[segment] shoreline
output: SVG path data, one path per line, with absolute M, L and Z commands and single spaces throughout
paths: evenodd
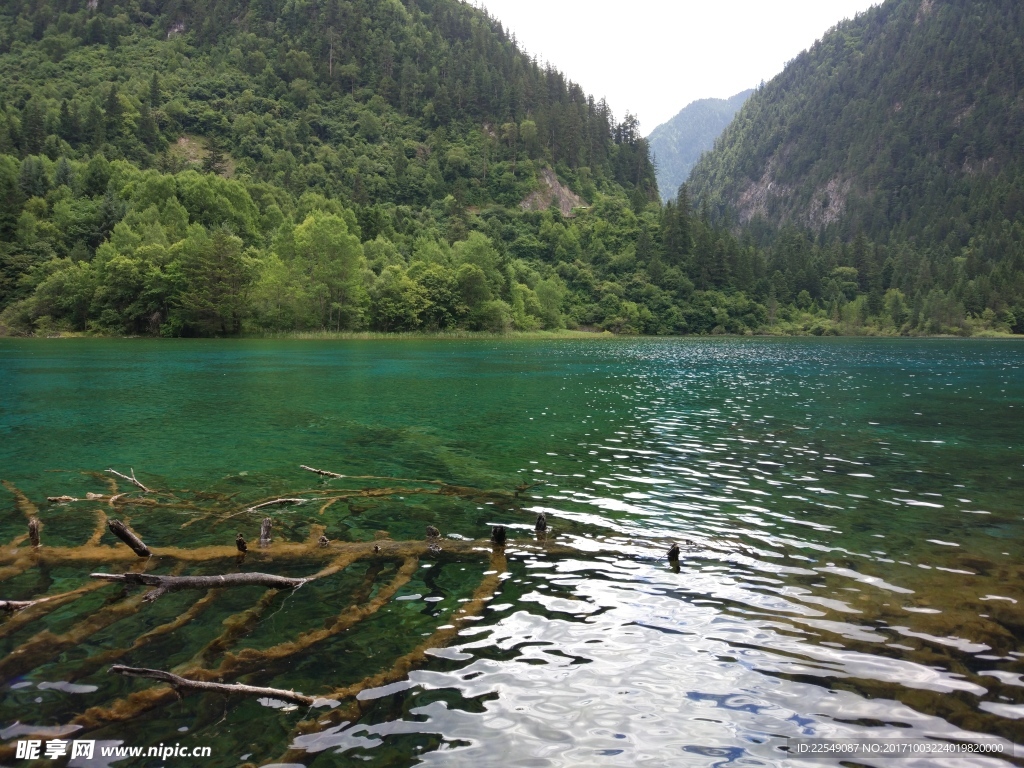
M 1001 333 L 986 331 L 970 335 L 936 334 L 925 335 L 851 334 L 776 333 L 764 332 L 749 334 L 668 334 L 664 335 L 616 334 L 609 331 L 563 330 L 556 331 L 512 331 L 505 333 L 478 331 L 425 332 L 419 331 L 396 332 L 354 331 L 297 331 L 262 333 L 245 333 L 233 336 L 195 337 L 187 340 L 290 340 L 301 341 L 334 340 L 390 341 L 405 340 L 547 340 L 680 339 L 809 339 L 903 339 L 910 340 L 933 339 L 960 340 L 1024 340 L 1024 334 Z M 29 340 L 109 339 L 137 340 L 173 340 L 161 336 L 119 335 L 90 332 L 61 332 L 47 335 L 0 335 L 0 340 L 12 339 Z

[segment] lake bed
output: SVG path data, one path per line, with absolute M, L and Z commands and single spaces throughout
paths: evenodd
M 428 524 L 440 529 L 442 555 L 419 557 L 405 582 L 371 614 L 286 660 L 247 671 L 242 682 L 318 694 L 384 673 L 447 625 L 491 578 L 485 606 L 388 684 L 359 692 L 357 716 L 300 728 L 317 714 L 275 702 L 195 694 L 147 710 L 134 719 L 70 731 L 87 738 L 138 746 L 175 742 L 212 746 L 211 767 L 275 761 L 305 765 L 740 766 L 789 764 L 789 738 L 976 739 L 989 736 L 1024 755 L 1024 493 L 1021 472 L 1024 425 L 1024 346 L 998 341 L 833 339 L 186 341 L 180 340 L 0 340 L 0 475 L 39 507 L 44 546 L 81 547 L 109 506 L 96 502 L 46 503 L 48 496 L 114 492 L 98 474 L 111 467 L 194 504 L 180 509 L 116 508 L 152 546 L 232 546 L 237 532 L 254 542 L 263 515 L 272 516 L 276 543 L 305 542 L 317 530 L 336 542 L 421 539 Z M 381 595 L 404 564 L 363 561 L 287 596 L 252 586 L 226 591 L 198 609 L 205 592 L 175 593 L 117 615 L 127 596 L 110 584 L 20 626 L 0 623 L 0 655 L 31 651 L 39 663 L 11 670 L 0 693 L 0 730 L 9 744 L 25 725 L 59 728 L 155 684 L 109 675 L 100 660 L 168 670 L 205 653 L 208 666 L 246 648 L 266 650 L 334 622 L 352 594 Z M 0 581 L 0 599 L 24 600 L 76 590 L 88 582 L 89 567 L 69 562 L 29 565 Z M 507 526 L 503 571 L 488 574 L 491 561 L 444 556 L 445 543 L 488 538 L 494 525 Z M 245 560 L 229 568 L 303 576 L 318 568 L 252 547 Z M 25 536 L 24 512 L 7 493 L 0 517 L 0 542 Z M 229 622 L 264 600 L 264 609 L 226 647 L 208 650 Z M 308 503 L 246 513 L 258 500 L 306 492 Z M 320 505 L 315 500 L 367 488 L 411 490 Z M 428 494 L 413 479 L 496 493 Z M 533 526 L 544 513 L 557 553 L 539 546 Z M 137 639 L 191 611 L 196 617 L 133 648 Z M 38 632 L 70 640 L 39 653 Z M 663 557 L 672 541 L 684 545 L 678 568 Z M 955 764 L 1006 765 L 996 757 L 972 757 Z M 300 464 L 350 476 L 322 480 Z M 208 502 L 226 512 L 204 516 L 194 508 Z M 103 611 L 111 620 L 94 629 L 88 618 Z M 16 557 L 5 543 L 2 568 Z

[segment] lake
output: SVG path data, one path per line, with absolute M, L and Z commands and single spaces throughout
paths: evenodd
M 63 596 L 0 620 L 0 736 L 9 745 L 33 732 L 112 745 L 211 747 L 207 760 L 125 758 L 114 765 L 499 766 L 788 766 L 790 738 L 983 740 L 1024 757 L 1024 344 L 993 341 L 829 339 L 520 340 L 361 341 L 0 340 L 0 517 L 0 600 Z M 142 589 L 89 580 L 93 571 L 186 575 L 257 571 L 297 577 L 318 573 L 348 542 L 375 542 L 335 571 L 292 591 L 255 586 L 171 593 L 145 603 Z M 234 670 L 222 679 L 322 696 L 344 690 L 352 695 L 311 708 L 274 699 L 202 693 L 147 699 L 161 683 L 107 673 L 111 663 L 153 668 Z M 102 526 L 105 516 L 122 518 L 152 546 L 176 552 L 139 561 Z M 1006 757 L 906 759 L 902 765 L 1008 765 Z M 395 542 L 424 539 L 428 524 L 441 531 L 437 544 L 415 555 Z M 38 554 L 24 539 L 33 504 L 44 527 Z M 496 525 L 506 525 L 508 544 L 498 553 L 485 544 Z M 264 516 L 274 521 L 271 547 L 256 545 Z M 227 557 L 239 532 L 249 541 L 245 560 Z M 103 471 L 135 474 L 152 496 Z M 284 496 L 303 500 L 246 511 L 251 505 Z M 673 541 L 683 546 L 678 564 L 664 558 Z M 214 555 L 190 560 L 181 553 L 201 546 Z M 546 535 L 534 531 L 539 513 L 549 522 Z M 300 464 L 346 476 L 317 476 Z M 893 765 L 869 756 L 860 765 Z

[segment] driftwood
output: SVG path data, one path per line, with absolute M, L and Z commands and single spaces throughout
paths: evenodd
M 260 542 L 259 541 L 261 547 L 266 547 L 270 546 L 272 539 L 271 533 L 272 529 L 272 522 L 271 518 L 267 517 L 261 521 Z
M 12 612 L 22 610 L 38 603 L 45 602 L 46 598 L 41 598 L 41 599 L 26 601 L 0 601 L 0 611 Z
M 547 483 L 542 482 L 528 483 L 522 483 L 515 487 L 514 492 L 514 498 L 518 499 L 522 493 L 524 493 L 530 489 Z
M 107 469 L 106 472 L 117 476 L 141 489 L 146 493 L 152 493 L 153 491 L 148 488 L 135 478 L 134 471 L 132 468 L 130 477 L 123 474 L 112 469 Z
M 112 722 L 130 722 L 148 710 L 173 703 L 177 698 L 175 683 L 202 690 L 259 695 L 307 704 L 318 700 L 284 691 L 228 685 L 246 674 L 268 681 L 296 657 L 338 635 L 383 609 L 416 573 L 420 557 L 442 558 L 446 561 L 492 561 L 471 601 L 459 605 L 450 621 L 390 667 L 362 681 L 327 693 L 324 698 L 338 703 L 332 713 L 358 706 L 355 696 L 360 690 L 404 677 L 411 668 L 427 662 L 426 649 L 450 643 L 464 623 L 480 613 L 500 583 L 505 549 L 485 539 L 444 539 L 433 526 L 425 540 L 393 541 L 382 531 L 374 541 L 328 541 L 323 525 L 312 525 L 305 541 L 290 541 L 280 535 L 272 551 L 272 562 L 290 561 L 314 566 L 305 578 L 291 578 L 262 573 L 230 573 L 208 576 L 181 576 L 191 564 L 236 560 L 239 550 L 228 540 L 221 544 L 144 548 L 175 567 L 169 576 L 143 573 L 152 561 L 140 559 L 134 548 L 100 544 L 108 528 L 105 514 L 98 509 L 96 529 L 88 541 L 76 547 L 0 548 L 0 580 L 31 567 L 88 563 L 98 570 L 133 570 L 127 573 L 92 573 L 92 580 L 72 592 L 28 603 L 0 604 L 10 614 L 0 626 L 0 636 L 6 636 L 79 596 L 94 592 L 112 583 L 147 587 L 129 595 L 112 595 L 101 609 L 91 611 L 61 635 L 45 629 L 27 640 L 0 662 L 0 680 L 12 679 L 46 663 L 114 623 L 135 614 L 164 593 L 181 590 L 206 590 L 206 594 L 187 610 L 123 646 L 87 657 L 72 675 L 88 675 L 117 661 L 151 639 L 173 633 L 202 613 L 229 586 L 260 586 L 266 591 L 254 606 L 226 620 L 221 634 L 191 658 L 166 671 L 143 669 L 139 675 L 163 683 L 137 690 L 108 705 L 90 708 L 72 722 L 90 730 Z M 370 561 L 363 583 L 343 600 L 335 618 L 267 648 L 234 647 L 282 597 L 313 579 L 325 579 L 359 561 Z M 436 480 L 406 480 L 398 487 L 321 490 L 300 488 L 282 492 L 283 496 L 251 500 L 249 509 L 315 500 L 321 510 L 332 502 L 422 494 L 445 496 L 512 507 L 510 493 L 450 485 Z M 195 521 L 215 519 L 221 523 L 246 511 L 227 494 L 205 492 L 190 498 L 162 493 L 147 498 L 136 492 L 119 503 L 158 509 L 187 510 L 196 514 L 183 528 Z M 549 542 L 515 541 L 506 539 L 515 552 L 552 555 L 576 553 L 575 547 Z M 87 498 L 113 502 L 119 495 L 112 475 L 91 474 L 106 481 L 110 491 Z M 6 482 L 27 518 L 37 512 L 28 497 Z M 273 522 L 260 528 L 260 539 L 270 539 Z M 15 756 L 0 745 L 0 764 Z M 374 476 L 349 477 L 356 480 L 398 480 Z M 381 573 L 394 573 L 389 583 L 377 581 Z M 323 477 L 341 476 L 322 470 Z M 260 679 L 241 678 L 256 684 Z M 415 483 L 434 487 L 410 487 Z
M 270 506 L 280 506 L 290 504 L 301 504 L 306 502 L 306 499 L 294 498 L 278 498 L 249 507 L 244 511 L 249 512 L 253 512 L 262 508 Z
M 6 480 L 2 480 L 0 484 L 14 496 L 17 507 L 27 518 L 30 518 L 38 513 L 38 508 L 17 486 Z
M 67 495 L 63 495 L 59 496 L 55 496 L 47 497 L 47 501 L 53 503 L 65 503 L 76 502 L 80 500 L 78 498 Z
M 64 632 L 56 633 L 44 629 L 0 659 L 0 680 L 10 681 L 55 658 L 71 648 L 81 648 L 83 643 L 100 631 L 138 612 L 145 602 L 143 594 L 124 599 L 118 599 L 99 608 L 89 611 Z M 52 596 L 40 606 L 31 606 L 15 614 L 7 623 L 11 624 L 24 617 L 40 616 L 37 611 L 58 607 L 65 602 L 60 596 Z M 67 596 L 88 594 L 92 589 L 80 588 Z M 136 561 L 137 566 L 143 563 Z
M 117 574 L 97 573 L 90 574 L 91 578 L 155 587 L 157 588 L 146 597 L 146 601 L 152 601 L 168 592 L 190 589 L 210 589 L 234 586 L 264 586 L 279 589 L 296 589 L 312 579 L 293 578 L 254 572 L 204 576 L 168 576 L 134 573 Z
M 152 553 L 143 541 L 122 522 L 116 519 L 112 519 L 107 522 L 108 529 L 118 538 L 128 546 L 140 557 L 150 557 Z
M 444 486 L 448 484 L 438 480 L 430 480 L 402 478 L 391 476 L 365 475 L 347 475 L 330 471 L 319 469 L 300 464 L 300 468 L 329 478 L 344 478 L 356 480 L 369 480 L 394 481 L 418 483 L 429 484 Z
M 36 517 L 34 516 L 29 519 L 28 524 L 29 537 L 33 547 L 39 548 L 40 544 L 40 539 L 41 521 Z
M 308 706 L 313 705 L 316 699 L 296 692 L 272 688 L 258 687 L 241 684 L 226 684 L 192 680 L 164 671 L 145 668 L 137 668 L 120 665 L 110 666 L 109 672 L 131 677 L 141 677 L 168 683 L 176 689 L 193 690 L 250 696 L 268 697 L 296 703 Z
M 494 526 L 492 529 L 491 541 L 498 546 L 505 546 L 507 539 L 507 529 L 503 526 Z
M 325 477 L 338 478 L 342 478 L 346 477 L 345 475 L 329 471 L 314 468 L 304 465 L 300 465 L 301 469 L 309 471 Z

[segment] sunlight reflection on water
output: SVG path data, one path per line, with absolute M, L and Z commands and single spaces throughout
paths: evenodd
M 493 488 L 501 477 L 541 481 L 518 517 L 482 507 L 461 510 L 383 508 L 371 524 L 343 516 L 355 538 L 376 526 L 421 532 L 424 520 L 471 538 L 501 522 L 510 530 L 508 574 L 484 614 L 403 683 L 368 694 L 364 719 L 289 738 L 311 765 L 410 764 L 501 766 L 655 765 L 785 765 L 788 737 L 970 738 L 981 733 L 1024 744 L 1024 638 L 1020 439 L 1024 431 L 1024 349 L 1012 344 L 868 341 L 636 341 L 605 343 L 379 344 L 334 357 L 331 345 L 260 347 L 239 343 L 215 363 L 232 373 L 240 398 L 219 415 L 209 409 L 222 391 L 196 392 L 213 360 L 142 356 L 134 365 L 179 365 L 177 384 L 203 405 L 210 443 L 192 454 L 188 472 L 223 477 L 222 464 L 253 467 L 259 478 L 304 460 L 369 473 L 423 475 Z M 58 363 L 73 370 L 82 362 L 34 360 L 0 378 L 9 396 L 2 429 L 22 442 L 59 428 L 29 408 L 28 383 Z M 439 616 L 475 574 L 452 574 L 445 565 L 435 577 L 410 584 L 393 603 L 421 617 Z M 166 426 L 172 447 L 186 439 L 173 425 L 174 389 L 154 383 L 166 409 L 121 403 L 122 423 L 100 402 L 102 415 L 130 435 L 149 419 Z M 543 511 L 553 526 L 552 536 L 577 548 L 574 559 L 545 558 L 515 547 Z M 28 486 L 57 450 L 42 446 L 33 459 L 8 453 L 14 477 Z M 217 743 L 241 756 L 261 725 L 235 722 Z M 234 442 L 230 431 L 247 418 L 260 426 L 259 449 Z M 152 454 L 132 458 L 184 483 L 189 474 Z M 326 669 L 349 646 L 333 645 L 314 654 L 312 668 Z M 677 573 L 663 557 L 673 540 L 685 544 Z M 282 738 L 299 716 L 268 712 Z M 350 641 L 369 647 L 383 635 L 371 625 Z M 317 673 L 308 666 L 285 682 L 309 688 Z M 957 758 L 956 765 L 999 765 L 997 758 Z M 80 431 L 95 416 L 71 407 Z M 73 449 L 65 466 L 89 466 Z M 286 392 L 287 409 L 274 412 L 272 403 Z M 127 454 L 121 437 L 107 448 Z

